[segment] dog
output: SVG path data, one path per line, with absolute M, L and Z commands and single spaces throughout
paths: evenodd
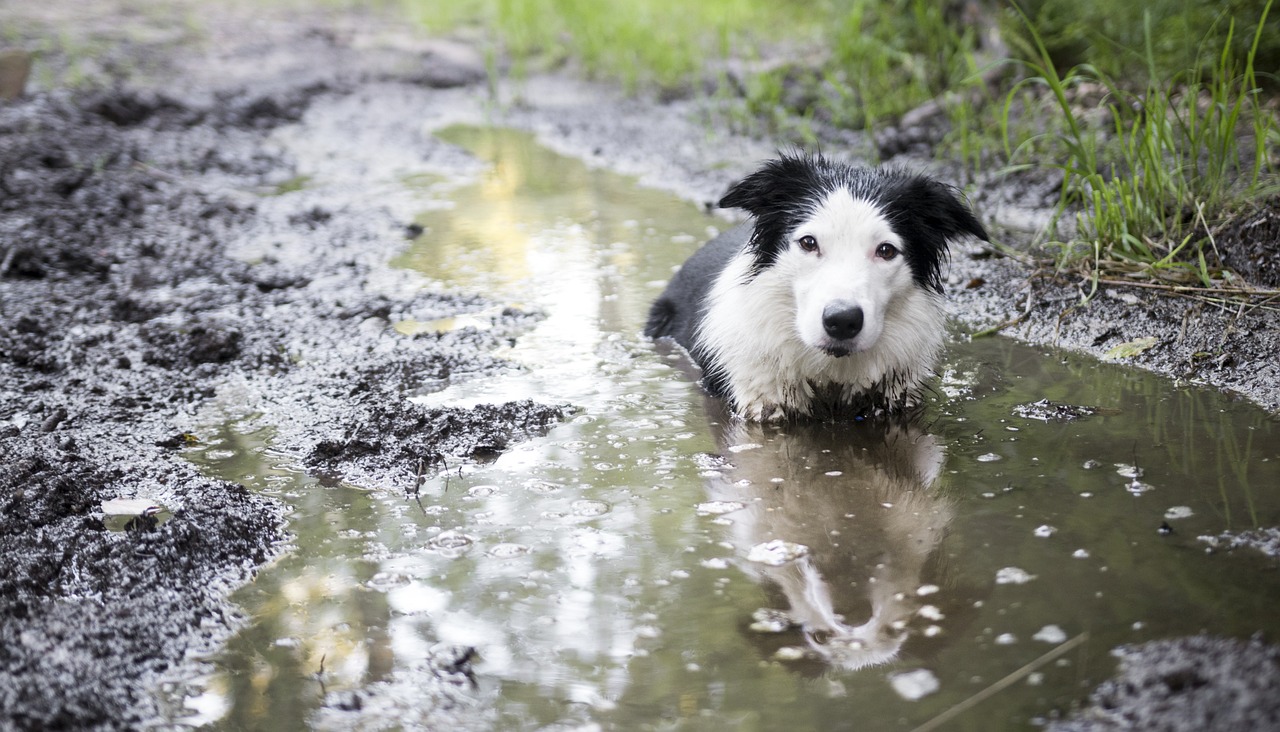
M 718 205 L 746 209 L 752 220 L 709 241 L 686 261 L 651 307 L 644 333 L 653 338 L 671 338 L 686 350 L 702 370 L 702 386 L 712 395 L 726 398 L 737 414 L 751 421 L 777 422 L 791 418 L 901 412 L 920 405 L 922 384 L 931 373 L 944 340 L 941 269 L 951 242 L 969 235 L 987 241 L 987 233 L 955 189 L 922 175 L 896 169 L 853 167 L 814 154 L 782 154 L 730 188 Z

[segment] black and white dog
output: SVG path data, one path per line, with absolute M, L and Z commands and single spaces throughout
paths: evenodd
M 651 337 L 670 337 L 686 349 L 703 370 L 703 385 L 712 395 L 726 397 L 737 413 L 749 420 L 769 421 L 846 412 L 897 411 L 917 405 L 923 381 L 930 375 L 944 340 L 941 270 L 951 240 L 970 235 L 986 240 L 986 231 L 953 189 L 932 179 L 905 171 L 851 167 L 814 155 L 782 155 L 732 187 L 718 205 L 744 208 L 754 221 L 715 237 L 689 258 L 651 308 L 645 334 Z

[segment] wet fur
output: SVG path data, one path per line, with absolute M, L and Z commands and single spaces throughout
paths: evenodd
M 969 235 L 987 240 L 987 233 L 953 189 L 930 178 L 899 170 L 852 167 L 809 155 L 783 155 L 732 187 L 718 205 L 746 209 L 753 221 L 710 240 L 687 261 L 652 306 L 645 333 L 652 337 L 670 337 L 686 349 L 703 370 L 703 385 L 711 394 L 726 397 L 740 416 L 759 421 L 866 411 L 899 411 L 913 407 L 943 345 L 945 316 L 942 306 L 941 268 L 946 259 L 949 241 Z M 848 338 L 835 338 L 826 326 L 830 309 L 853 308 L 859 312 L 860 331 Z M 879 257 L 880 245 L 889 243 L 898 253 L 891 257 Z M 805 251 L 800 239 L 811 236 L 819 249 Z

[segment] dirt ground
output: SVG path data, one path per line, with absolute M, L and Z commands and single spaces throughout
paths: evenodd
M 400 395 L 429 380 L 478 377 L 508 367 L 492 352 L 527 329 L 538 313 L 502 310 L 487 329 L 404 337 L 389 323 L 493 311 L 494 302 L 427 289 L 417 277 L 387 264 L 405 244 L 411 209 L 375 190 L 286 202 L 267 195 L 297 178 L 299 163 L 278 143 L 320 97 L 374 110 L 376 146 L 343 151 L 346 119 L 311 119 L 316 160 L 352 158 L 372 167 L 381 155 L 416 155 L 448 169 L 473 164 L 421 133 L 421 118 L 492 103 L 482 55 L 466 42 L 427 41 L 383 17 L 349 12 L 220 10 L 221 17 L 180 2 L 163 14 L 128 3 L 48 2 L 0 12 L 22 43 L 34 46 L 53 29 L 98 51 L 86 62 L 53 49 L 39 55 L 26 96 L 0 105 L 0 465 L 0 728 L 136 728 L 158 714 L 150 689 L 191 672 L 199 655 L 219 646 L 242 620 L 225 597 L 286 546 L 283 507 L 238 485 L 203 477 L 177 450 L 198 435 L 201 409 L 216 395 L 242 394 L 246 413 L 270 412 L 282 446 L 317 473 L 407 485 L 422 462 L 492 455 L 564 418 L 566 405 L 525 402 L 443 411 L 414 406 Z M 1139 367 L 1233 391 L 1273 412 L 1280 410 L 1280 323 L 1266 311 L 1225 310 L 1128 290 L 1108 291 L 1081 308 L 1077 287 L 975 248 L 955 253 L 949 287 L 957 319 L 976 330 L 1017 319 L 1005 335 L 1100 354 L 1119 343 L 1154 335 L 1158 344 L 1134 359 Z M 546 144 L 707 204 L 772 149 L 769 143 L 710 130 L 696 100 L 638 100 L 566 78 L 548 76 L 498 90 L 503 123 L 534 130 Z M 1095 706 L 1069 729 L 1109 729 L 1125 719 L 1159 720 L 1171 729 L 1197 729 L 1186 709 L 1233 708 L 1239 720 L 1277 720 L 1277 661 L 1273 645 L 1191 640 L 1128 652 L 1122 673 L 1139 675 L 1095 692 Z M 1027 239 L 1056 193 L 1053 182 L 1002 184 L 979 180 L 973 203 L 1011 245 Z M 1223 245 L 1245 275 L 1275 287 L 1276 213 L 1261 210 Z M 166 508 L 171 518 L 109 528 L 101 504 L 112 498 L 139 498 Z M 1173 689 L 1163 663 L 1191 669 L 1202 682 Z M 89 84 L 75 89 L 41 82 L 42 71 L 66 80 L 73 70 Z M 894 161 L 938 168 L 925 157 Z M 1249 670 L 1216 675 L 1226 663 Z

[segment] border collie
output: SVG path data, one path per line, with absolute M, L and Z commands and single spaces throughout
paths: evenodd
M 726 398 L 738 414 L 753 421 L 777 421 L 798 417 L 897 412 L 919 405 L 922 382 L 930 375 L 944 340 L 941 271 L 950 241 L 969 235 L 988 240 L 987 233 L 953 188 L 924 176 L 898 170 L 851 167 L 815 155 L 783 154 L 733 186 L 718 206 L 743 208 L 754 217 L 750 223 L 718 235 L 690 257 L 652 306 L 644 334 L 654 338 L 669 337 L 685 348 L 703 371 L 703 387 L 714 396 Z

